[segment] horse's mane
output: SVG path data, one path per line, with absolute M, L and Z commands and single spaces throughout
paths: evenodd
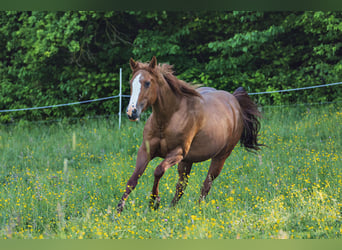
M 192 85 L 186 82 L 179 79 L 174 75 L 173 66 L 167 64 L 163 64 L 155 68 L 159 69 L 166 81 L 169 85 L 173 92 L 179 95 L 183 95 L 188 97 L 191 96 L 196 96 L 201 97 L 200 93 L 195 89 L 199 86 L 195 85 Z
M 147 63 L 143 63 L 139 62 L 136 70 L 144 69 L 157 76 L 160 80 L 164 79 L 174 93 L 181 96 L 189 97 L 193 96 L 202 97 L 200 93 L 196 90 L 199 86 L 200 85 L 193 85 L 179 79 L 174 75 L 173 66 L 168 64 L 161 64 L 157 65 L 153 69 L 149 67 Z

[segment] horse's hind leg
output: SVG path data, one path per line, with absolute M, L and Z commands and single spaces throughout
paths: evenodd
M 193 163 L 191 162 L 185 162 L 181 161 L 178 165 L 179 180 L 176 186 L 176 192 L 174 197 L 171 203 L 171 206 L 175 206 L 179 200 L 181 198 L 188 183 L 188 180 L 189 176 L 192 166 Z
M 207 196 L 209 192 L 212 185 L 212 183 L 214 180 L 220 173 L 223 167 L 226 157 L 224 158 L 216 159 L 212 159 L 207 176 L 205 180 L 201 189 L 201 195 L 199 201 L 200 202 Z

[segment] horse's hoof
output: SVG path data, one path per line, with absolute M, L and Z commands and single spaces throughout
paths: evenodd
M 123 210 L 124 204 L 124 202 L 120 202 L 117 207 L 116 210 L 119 215 Z
M 160 197 L 157 197 L 154 205 L 154 210 L 157 210 L 159 208 L 160 204 Z
M 149 206 L 152 210 L 154 207 L 155 200 L 151 198 L 149 202 Z
M 160 198 L 159 196 L 151 195 L 150 204 L 150 208 L 154 210 L 157 210 L 159 207 L 160 202 Z

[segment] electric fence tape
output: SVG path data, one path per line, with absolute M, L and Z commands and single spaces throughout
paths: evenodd
M 115 95 L 117 96 L 113 96 L 101 98 L 90 100 L 81 101 L 77 102 L 62 104 L 53 105 L 37 107 L 27 108 L 14 109 L 0 110 L 0 113 L 11 112 L 21 111 L 34 110 L 52 108 L 67 106 L 82 104 L 100 101 L 112 99 L 120 97 L 120 95 Z M 283 90 L 267 91 L 263 92 L 247 93 L 250 95 L 256 95 L 265 94 L 278 93 L 294 91 L 309 89 L 324 87 L 333 86 L 342 84 L 342 82 L 338 82 L 334 83 L 319 85 L 290 89 Z M 121 95 L 121 97 L 130 97 L 130 95 Z
M 7 112 L 25 111 L 30 110 L 36 110 L 40 109 L 53 108 L 67 106 L 82 104 L 94 102 L 106 100 L 117 98 L 120 96 L 118 95 L 114 96 L 113 96 L 101 98 L 90 100 L 81 101 L 77 102 L 62 104 L 53 105 L 37 107 L 27 108 L 16 109 L 0 110 L 0 113 Z M 130 95 L 122 95 L 122 97 L 130 97 Z
M 284 90 L 267 91 L 265 92 L 247 93 L 250 95 L 268 94 L 273 93 L 278 93 L 294 91 L 301 90 L 317 88 L 331 86 L 338 85 L 342 84 L 342 82 L 338 82 L 336 83 L 332 83 L 328 84 L 318 85 L 306 87 L 297 88 Z

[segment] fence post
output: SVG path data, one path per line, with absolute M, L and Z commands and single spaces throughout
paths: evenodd
M 122 102 L 122 68 L 120 68 L 120 83 L 119 98 L 119 130 L 121 127 L 121 118 Z

